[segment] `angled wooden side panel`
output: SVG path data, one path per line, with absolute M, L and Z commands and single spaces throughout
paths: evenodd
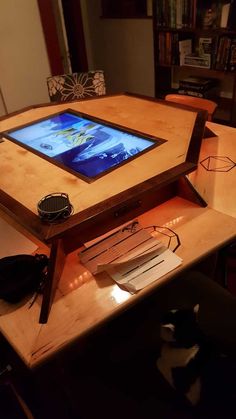
M 56 289 L 62 273 L 64 267 L 66 254 L 65 256 L 63 243 L 62 239 L 58 239 L 53 241 L 51 248 L 48 270 L 48 276 L 44 291 L 41 309 L 39 323 L 47 323 L 48 318 L 53 300 L 55 295 Z
M 186 176 L 182 176 L 178 181 L 178 195 L 182 198 L 201 206 L 202 207 L 206 207 L 207 203 L 201 196 L 193 186 L 189 180 Z

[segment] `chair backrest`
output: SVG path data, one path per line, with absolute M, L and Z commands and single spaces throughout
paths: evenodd
M 47 83 L 50 100 L 52 102 L 59 102 L 75 100 L 82 99 L 86 97 L 103 95 L 106 94 L 106 89 L 105 85 L 104 72 L 101 70 L 97 70 L 95 71 L 91 71 L 80 73 L 76 73 L 53 76 L 47 78 Z
M 217 107 L 217 104 L 213 101 L 207 99 L 190 96 L 178 94 L 169 94 L 165 96 L 165 100 L 166 100 L 177 103 L 196 108 L 202 109 L 208 111 L 208 120 L 210 121 L 212 120 L 212 116 L 215 111 Z

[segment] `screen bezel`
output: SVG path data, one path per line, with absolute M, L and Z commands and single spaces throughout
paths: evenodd
M 91 183 L 111 172 L 128 163 L 144 154 L 161 145 L 168 141 L 162 138 L 151 135 L 108 121 L 98 118 L 82 112 L 76 111 L 70 108 L 67 108 L 60 112 L 54 113 L 45 117 L 35 120 L 31 122 L 20 125 L 3 132 L 2 136 L 38 156 L 61 168 L 83 180 L 89 183 Z M 55 159 L 27 145 L 16 139 L 10 135 L 17 131 L 29 127 L 44 121 L 49 120 L 54 117 L 62 115 L 68 113 L 76 116 L 80 118 L 84 118 L 91 121 L 125 133 L 130 134 L 148 141 L 151 141 L 153 144 L 144 150 L 133 156 L 128 159 L 124 160 L 118 164 L 107 169 L 95 176 L 89 177 L 81 173 L 76 171 L 70 167 Z

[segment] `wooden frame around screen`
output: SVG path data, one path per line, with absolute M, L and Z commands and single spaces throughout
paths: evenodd
M 69 108 L 62 111 L 48 116 L 43 118 L 38 119 L 29 123 L 21 125 L 1 133 L 0 134 L 1 137 L 5 137 L 11 141 L 55 165 L 69 172 L 87 182 L 90 183 L 95 181 L 101 177 L 123 165 L 131 161 L 152 149 L 168 141 L 161 138 L 148 135 L 132 129 L 116 124 L 112 123 L 108 121 L 91 116 L 85 113 L 75 111 Z M 89 120 L 98 124 L 99 125 L 106 126 L 115 130 L 135 136 L 151 142 L 152 144 L 151 146 L 126 160 L 124 160 L 115 166 L 112 166 L 108 169 L 104 170 L 101 174 L 91 177 L 86 176 L 81 173 L 76 171 L 62 163 L 61 163 L 52 157 L 48 156 L 42 152 L 39 151 L 16 139 L 11 135 L 16 131 L 29 127 L 31 127 L 41 122 L 49 120 L 52 118 L 62 115 L 66 113 L 70 113 L 69 114 Z

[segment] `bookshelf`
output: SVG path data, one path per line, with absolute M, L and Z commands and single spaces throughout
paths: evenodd
M 215 1 L 203 0 L 153 0 L 153 7 L 154 62 L 155 66 L 155 97 L 164 98 L 167 93 L 179 92 L 180 81 L 193 77 L 214 79 L 215 83 L 214 89 L 208 90 L 201 93 L 202 97 L 210 98 L 218 103 L 218 108 L 214 120 L 221 123 L 236 126 L 236 0 Z M 195 96 L 200 95 L 196 87 Z M 186 87 L 186 94 L 191 93 Z

